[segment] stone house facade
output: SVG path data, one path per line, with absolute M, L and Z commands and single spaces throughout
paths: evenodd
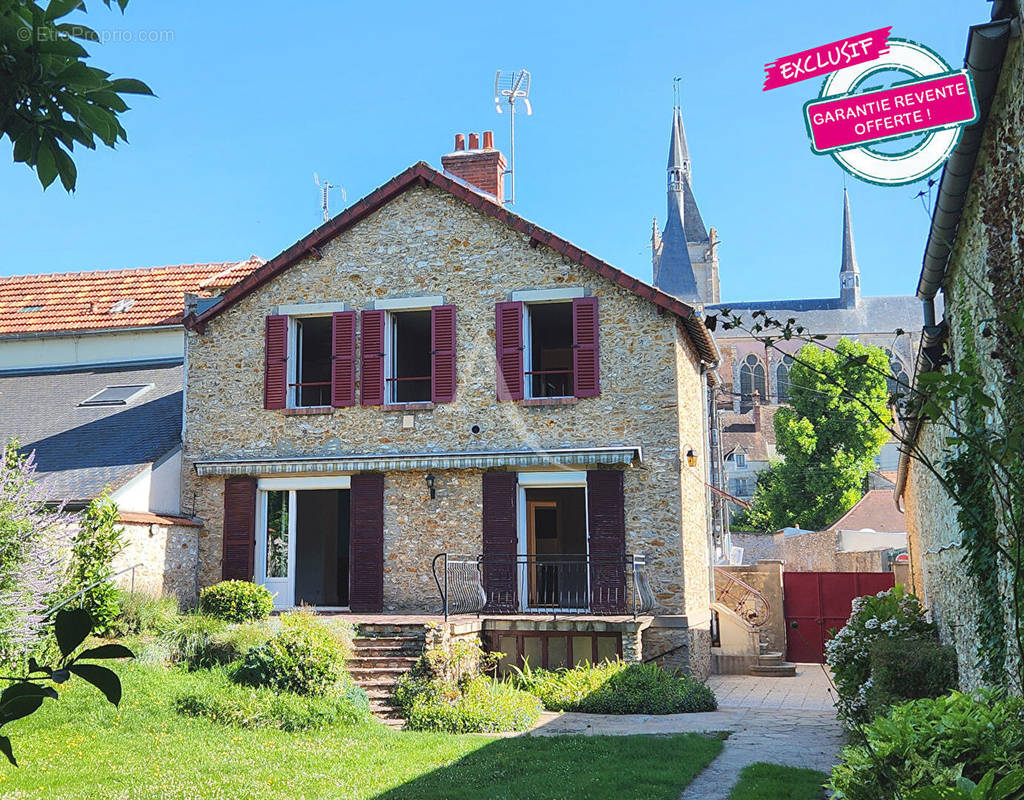
M 1021 308 L 1024 270 L 1019 233 L 1024 225 L 1024 213 L 1019 188 L 1024 177 L 1019 140 L 1024 121 L 1024 51 L 1020 37 L 1019 7 L 1015 1 L 993 3 L 992 21 L 970 28 L 965 64 L 972 74 L 981 112 L 980 121 L 967 128 L 943 172 L 917 294 L 925 304 L 925 321 L 914 379 L 923 372 L 952 369 L 980 375 L 986 392 L 1000 403 L 1002 415 L 988 417 L 987 425 L 1001 425 L 1017 401 L 1005 392 L 1020 393 L 1012 362 L 998 356 L 1020 352 L 1020 341 L 1006 341 L 1006 330 L 994 321 L 1007 310 Z M 1015 642 L 1011 578 L 1015 572 L 1005 559 L 997 556 L 981 576 L 970 564 L 956 505 L 936 477 L 907 447 L 900 460 L 895 495 L 905 508 L 913 587 L 937 623 L 943 640 L 956 647 L 962 687 L 970 689 L 995 680 L 979 622 L 993 604 L 1005 614 L 1005 657 L 994 672 L 1002 670 L 1019 692 L 1019 652 Z M 930 419 L 913 417 L 906 421 L 906 438 L 939 470 L 953 451 L 946 442 L 949 430 Z M 1021 533 L 1007 529 L 996 501 L 996 536 L 1011 544 Z M 944 316 L 938 320 L 935 311 L 940 290 Z M 987 323 L 992 329 L 990 336 L 982 332 Z
M 618 651 L 634 658 L 665 658 L 700 673 L 708 668 L 710 578 L 706 478 L 706 399 L 717 350 L 695 309 L 647 285 L 506 210 L 500 202 L 503 160 L 485 133 L 483 148 L 474 135 L 442 160 L 451 178 L 421 162 L 402 173 L 258 269 L 210 309 L 187 319 L 182 494 L 204 526 L 199 539 L 199 586 L 228 577 L 255 579 L 273 588 L 280 606 L 302 603 L 366 613 L 440 613 L 446 585 L 450 611 L 516 616 L 517 624 L 488 624 L 493 645 L 553 665 Z M 558 623 L 545 626 L 537 612 L 558 612 Z

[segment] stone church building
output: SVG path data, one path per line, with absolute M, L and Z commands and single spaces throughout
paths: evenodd
M 830 298 L 732 301 L 721 297 L 716 228 L 706 229 L 693 190 L 691 161 L 680 108 L 673 109 L 668 166 L 668 217 L 660 234 L 655 223 L 653 239 L 653 270 L 655 286 L 710 313 L 727 308 L 751 321 L 750 314 L 759 308 L 780 319 L 794 317 L 812 333 L 828 335 L 827 344 L 844 337 L 885 349 L 894 375 L 906 382 L 914 364 L 915 348 L 909 332 L 897 337 L 896 330 L 913 331 L 921 326 L 921 304 L 914 295 L 863 297 L 860 285 L 861 273 L 856 254 L 849 198 L 844 189 L 840 240 L 837 296 Z M 719 368 L 722 384 L 716 395 L 722 433 L 723 489 L 746 502 L 753 497 L 757 472 L 767 467 L 776 454 L 772 418 L 777 407 L 788 400 L 792 356 L 767 347 L 742 330 L 719 330 L 715 334 L 723 358 Z M 876 463 L 881 470 L 895 470 L 899 458 L 895 443 L 886 444 Z M 802 342 L 779 342 L 780 350 L 796 353 Z

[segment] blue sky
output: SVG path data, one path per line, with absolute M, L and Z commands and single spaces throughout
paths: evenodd
M 56 184 L 44 193 L 28 168 L 10 163 L 9 142 L 0 153 L 0 275 L 240 259 L 253 253 L 270 258 L 321 222 L 314 172 L 345 187 L 350 203 L 419 159 L 438 166 L 455 133 L 495 129 L 497 146 L 507 147 L 507 116 L 497 116 L 492 99 L 496 68 L 529 68 L 533 74 L 533 115 L 517 124 L 517 203 L 514 210 L 643 279 L 650 280 L 650 218 L 665 215 L 665 174 L 674 76 L 683 75 L 682 104 L 693 165 L 694 188 L 706 224 L 719 228 L 723 300 L 832 296 L 837 290 L 844 174 L 830 158 L 811 154 L 801 116 L 802 105 L 819 91 L 816 79 L 763 93 L 763 64 L 780 56 L 889 24 L 897 35 L 929 45 L 956 68 L 962 66 L 968 25 L 988 20 L 991 4 L 982 0 L 912 0 L 834 4 L 815 2 L 529 3 L 214 3 L 133 1 L 124 16 L 91 2 L 88 24 L 108 36 L 137 39 L 93 46 L 94 63 L 117 74 L 147 80 L 159 97 L 134 99 L 123 121 L 131 142 L 113 151 L 80 152 L 78 191 L 70 197 Z M 848 179 L 864 294 L 913 293 L 930 220 L 913 187 L 883 188 Z M 139 31 L 158 32 L 157 41 L 137 41 Z

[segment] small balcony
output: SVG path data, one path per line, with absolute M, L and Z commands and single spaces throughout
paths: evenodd
M 645 556 L 632 554 L 601 555 L 583 554 L 491 554 L 465 555 L 440 553 L 433 559 L 432 570 L 439 591 L 443 616 L 462 614 L 511 615 L 617 615 L 630 614 L 634 617 L 650 613 L 654 606 L 654 597 L 648 583 Z

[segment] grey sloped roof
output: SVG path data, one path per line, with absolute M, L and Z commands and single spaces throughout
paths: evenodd
M 908 331 L 919 329 L 922 323 L 922 310 L 920 301 L 915 296 L 862 297 L 856 307 L 844 308 L 839 298 L 819 299 L 733 302 L 707 306 L 706 313 L 713 314 L 723 309 L 729 309 L 735 314 L 741 315 L 748 326 L 755 321 L 749 314 L 755 310 L 764 310 L 782 321 L 793 317 L 810 332 L 838 335 L 845 334 L 893 332 L 898 328 Z M 720 326 L 715 335 L 718 339 L 749 338 L 750 334 L 740 330 L 723 330 Z
M 89 367 L 64 370 L 0 374 L 0 440 L 18 439 L 24 453 L 34 452 L 39 473 L 46 478 L 47 498 L 54 500 L 88 500 L 98 495 L 104 487 L 116 489 L 179 446 L 182 415 L 182 367 L 180 362 L 156 365 Z M 82 407 L 78 404 L 110 385 L 152 384 L 152 388 L 126 405 Z
M 686 242 L 697 244 L 709 243 L 710 239 L 695 199 L 689 178 L 688 178 L 684 183 L 683 189 L 684 199 L 684 227 Z

